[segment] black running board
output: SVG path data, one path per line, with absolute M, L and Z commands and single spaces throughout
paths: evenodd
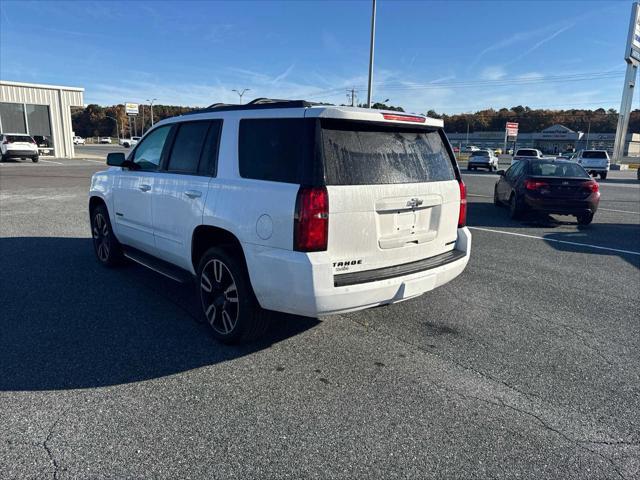
M 193 275 L 189 272 L 181 268 L 164 261 L 132 247 L 125 247 L 123 252 L 125 257 L 149 269 L 180 283 L 187 283 L 193 280 Z

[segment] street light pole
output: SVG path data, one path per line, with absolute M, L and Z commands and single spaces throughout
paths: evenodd
M 142 106 L 141 104 L 142 116 L 141 132 L 141 136 L 145 135 L 144 134 L 145 115 L 144 103 Z
M 375 33 L 376 4 L 376 0 L 372 0 L 372 8 L 371 27 L 370 50 L 369 68 L 368 85 L 368 101 L 367 99 L 368 108 L 371 108 L 372 104 L 372 92 L 373 70 L 374 55 Z
M 119 125 L 117 120 L 118 119 L 109 115 L 105 115 L 107 119 L 108 118 L 109 118 L 115 121 L 116 125 L 116 130 L 118 142 L 118 144 L 120 144 L 120 140 Z
M 151 126 L 155 125 L 154 124 L 153 104 L 155 100 L 156 102 L 157 98 L 152 98 L 154 99 L 147 99 L 146 101 L 150 103 L 150 112 Z
M 245 88 L 240 91 L 236 89 L 231 90 L 239 95 L 240 103 L 241 105 L 242 103 L 242 98 L 243 96 L 246 92 L 252 90 L 248 88 Z

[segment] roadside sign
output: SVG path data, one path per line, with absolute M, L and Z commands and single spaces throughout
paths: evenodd
M 515 122 L 507 122 L 505 127 L 506 131 L 506 135 L 509 137 L 514 137 L 518 135 L 518 130 L 519 124 Z
M 640 4 L 634 3 L 632 6 L 632 11 L 626 50 L 625 55 L 625 60 L 629 63 L 636 63 L 640 62 Z
M 137 115 L 139 110 L 139 104 L 135 103 L 125 103 L 125 111 L 127 115 Z

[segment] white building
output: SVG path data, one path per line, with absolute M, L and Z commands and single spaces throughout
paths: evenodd
M 31 135 L 36 141 L 43 155 L 49 154 L 57 157 L 74 158 L 73 132 L 71 120 L 71 106 L 83 107 L 84 103 L 83 96 L 84 88 L 24 83 L 0 80 L 0 133 L 25 133 Z

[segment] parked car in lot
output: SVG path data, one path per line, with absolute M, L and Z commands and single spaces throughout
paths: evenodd
M 11 158 L 19 158 L 30 159 L 35 163 L 39 161 L 39 152 L 38 147 L 35 141 L 31 136 L 24 134 L 4 134 L 0 133 L 0 161 L 4 161 Z
M 120 145 L 124 146 L 125 148 L 129 148 L 136 145 L 140 139 L 142 137 L 136 136 L 132 136 L 131 138 L 125 139 L 121 139 L 120 141 Z
M 469 158 L 468 163 L 467 170 L 476 170 L 480 168 L 486 169 L 490 171 L 498 170 L 498 159 L 495 155 L 493 151 L 489 149 L 484 149 L 472 152 Z
M 111 144 L 112 142 L 111 138 L 109 137 L 100 137 L 99 139 L 99 143 L 102 144 Z
M 512 159 L 511 165 L 515 164 L 517 161 L 525 159 L 542 159 L 543 155 L 540 150 L 536 149 L 524 148 L 526 149 L 518 149 Z
M 471 237 L 466 222 L 466 191 L 440 120 L 394 112 L 348 107 L 320 106 L 301 101 L 257 100 L 245 105 L 217 105 L 157 123 L 126 157 L 122 152 L 108 154 L 107 164 L 114 168 L 94 174 L 91 181 L 89 207 L 94 246 L 98 261 L 107 266 L 116 265 L 124 256 L 176 279 L 194 278 L 203 317 L 217 339 L 230 343 L 255 338 L 265 329 L 268 310 L 313 317 L 351 311 L 407 300 L 448 282 L 463 272 L 470 256 Z
M 572 215 L 576 217 L 580 225 L 590 224 L 598 207 L 600 196 L 598 185 L 580 165 L 574 162 L 549 159 L 522 159 L 505 171 L 498 171 L 500 177 L 494 188 L 494 204 L 498 206 L 506 204 L 509 208 L 511 217 L 515 219 L 530 211 L 567 215 Z
M 607 150 L 583 150 L 578 153 L 575 159 L 590 175 L 600 175 L 601 179 L 606 179 L 610 168 L 610 159 Z
M 75 136 L 74 135 L 73 140 L 74 145 L 83 145 L 86 143 L 85 139 L 79 136 Z
M 572 151 L 566 151 L 568 152 L 563 152 L 557 155 L 555 159 L 562 160 L 574 160 L 577 155 L 577 153 Z
M 476 146 L 471 145 L 467 145 L 463 150 L 464 152 L 469 153 L 480 150 L 480 148 Z

